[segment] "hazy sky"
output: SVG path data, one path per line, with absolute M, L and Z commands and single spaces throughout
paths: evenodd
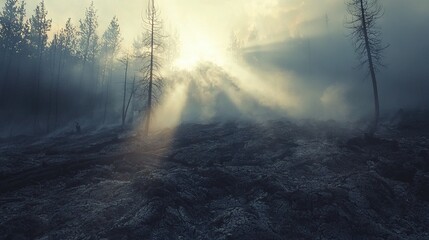
M 247 45 L 258 45 L 273 42 L 283 42 L 300 38 L 309 38 L 316 37 L 329 33 L 339 33 L 347 34 L 344 24 L 346 16 L 344 0 L 189 0 L 157 0 L 156 3 L 160 8 L 166 28 L 176 30 L 179 34 L 183 45 L 204 48 L 227 48 L 230 41 L 230 36 L 233 31 L 240 36 Z M 99 30 L 100 34 L 105 30 L 108 23 L 115 14 L 119 19 L 125 44 L 130 44 L 142 30 L 141 18 L 145 11 L 147 4 L 147 0 L 93 0 L 98 12 L 100 25 Z M 389 28 L 396 27 L 396 33 L 400 31 L 399 26 L 413 35 L 421 35 L 421 30 L 417 28 L 416 24 L 424 25 L 429 15 L 429 1 L 425 0 L 379 0 L 385 6 L 386 18 L 379 23 L 382 28 L 387 28 L 384 34 L 390 43 Z M 70 16 L 77 26 L 78 20 L 84 16 L 85 8 L 89 6 L 91 0 L 45 0 L 49 15 L 53 20 L 53 31 L 62 27 Z M 39 0 L 25 0 L 27 7 L 27 14 L 32 14 Z M 3 4 L 6 0 L 0 0 Z M 323 27 L 327 24 L 327 28 Z
M 274 42 L 283 42 L 300 38 L 314 38 L 329 33 L 342 33 L 346 39 L 347 31 L 344 27 L 346 16 L 344 0 L 203 0 L 157 0 L 156 3 L 160 8 L 166 27 L 177 31 L 185 48 L 189 46 L 208 49 L 213 48 L 218 51 L 222 48 L 227 48 L 230 41 L 230 36 L 233 31 L 240 36 L 247 45 L 259 45 Z M 379 25 L 383 28 L 387 43 L 391 41 L 393 27 L 395 32 L 406 31 L 411 35 L 419 36 L 423 33 L 417 26 L 424 26 L 429 15 L 429 1 L 425 0 L 379 0 L 385 7 L 386 15 Z M 119 19 L 125 43 L 130 44 L 142 30 L 141 18 L 145 11 L 147 4 L 147 0 L 93 0 L 98 12 L 100 24 L 99 32 L 104 31 L 111 18 L 116 15 Z M 64 25 L 69 16 L 77 26 L 79 18 L 83 18 L 85 9 L 90 4 L 91 0 L 45 0 L 49 15 L 53 20 L 53 27 L 54 31 Z M 39 0 L 25 0 L 28 14 L 32 13 Z M 6 0 L 0 0 L 3 4 Z
M 259 35 L 257 36 L 258 40 L 277 40 L 289 37 L 297 37 L 301 35 L 300 28 L 305 22 L 324 17 L 327 13 L 332 14 L 331 18 L 337 21 L 343 18 L 343 0 L 314 0 L 310 1 L 296 0 L 185 0 L 178 1 L 170 0 L 159 0 L 155 2 L 159 7 L 165 20 L 166 27 L 175 29 L 182 35 L 183 41 L 190 39 L 197 41 L 202 39 L 214 41 L 218 45 L 224 45 L 229 43 L 231 32 L 235 31 L 243 36 L 257 31 Z M 100 24 L 100 34 L 114 15 L 119 18 L 125 42 L 130 43 L 141 32 L 141 17 L 144 13 L 147 5 L 147 0 L 93 0 L 98 12 Z M 49 17 L 53 19 L 53 30 L 61 28 L 69 16 L 77 26 L 79 18 L 83 18 L 85 8 L 90 5 L 91 0 L 45 0 L 46 6 L 49 12 Z M 39 0 L 26 0 L 28 14 L 32 14 Z
M 227 49 L 231 42 L 231 34 L 235 33 L 243 43 L 247 66 L 255 71 L 253 75 L 261 77 L 260 81 L 280 79 L 288 86 L 287 92 L 300 96 L 300 108 L 304 112 L 314 111 L 321 105 L 326 106 L 325 116 L 344 115 L 361 108 L 371 111 L 372 96 L 370 81 L 365 76 L 365 70 L 356 69 L 357 62 L 345 24 L 347 17 L 344 0 L 159 0 L 155 2 L 161 11 L 166 28 L 175 30 L 179 34 L 182 50 L 182 60 L 189 64 L 198 60 L 209 60 L 228 68 Z M 379 75 L 381 107 L 385 109 L 418 105 L 422 103 L 428 104 L 429 76 L 427 69 L 429 65 L 429 0 L 380 0 L 385 9 L 385 15 L 379 22 L 384 42 L 391 45 L 385 52 L 385 62 L 387 66 Z M 131 43 L 142 31 L 141 18 L 147 6 L 147 0 L 93 0 L 98 12 L 100 24 L 99 33 L 105 30 L 108 23 L 115 14 L 119 19 L 125 45 Z M 63 26 L 69 16 L 76 26 L 84 15 L 84 11 L 90 4 L 91 0 L 45 0 L 49 15 L 53 20 L 53 30 L 58 29 Z M 38 0 L 27 0 L 27 13 L 31 15 Z M 237 71 L 231 75 L 239 75 Z

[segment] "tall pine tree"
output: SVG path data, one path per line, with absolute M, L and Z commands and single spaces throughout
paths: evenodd
M 33 47 L 33 58 L 37 60 L 36 79 L 35 102 L 35 112 L 33 129 L 35 133 L 39 133 L 39 115 L 41 107 L 40 106 L 41 101 L 40 94 L 40 84 L 42 76 L 42 66 L 43 56 L 48 40 L 48 32 L 50 31 L 51 27 L 52 20 L 47 18 L 48 11 L 45 8 L 44 0 L 42 0 L 36 7 L 34 14 L 30 19 L 30 33 L 29 37 L 31 46 Z
M 107 121 L 106 120 L 109 100 L 110 84 L 112 79 L 112 72 L 115 58 L 119 50 L 121 41 L 122 41 L 121 37 L 120 28 L 117 17 L 114 17 L 111 21 L 107 30 L 104 32 L 102 40 L 102 49 L 104 60 L 102 78 L 102 80 L 105 85 L 105 92 L 103 122 Z M 107 72 L 109 77 L 106 79 Z
M 81 77 L 80 84 L 85 74 L 86 68 L 87 63 L 93 54 L 94 46 L 98 40 L 97 32 L 98 24 L 98 18 L 96 9 L 92 1 L 88 9 L 86 9 L 85 15 L 85 19 L 78 21 L 80 22 L 79 29 L 79 48 L 80 56 L 82 60 L 82 73 Z
M 24 2 L 18 3 L 18 0 L 6 0 L 6 1 L 0 16 L 0 52 L 2 53 L 1 66 L 3 73 L 1 84 L 1 91 L 0 93 L 2 97 L 5 96 L 6 89 L 10 75 L 11 67 L 13 59 L 19 54 L 23 52 L 25 49 L 27 30 L 28 28 L 25 21 L 25 14 L 26 14 Z

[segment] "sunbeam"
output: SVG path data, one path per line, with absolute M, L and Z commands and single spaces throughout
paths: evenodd
M 183 111 L 185 107 L 188 98 L 188 94 L 187 96 L 189 85 L 189 81 L 183 81 L 180 83 L 175 85 L 174 88 L 170 89 L 168 93 L 166 93 L 165 97 L 160 104 L 155 110 L 154 115 L 154 124 L 153 126 L 154 130 L 161 130 L 165 128 L 174 128 L 180 124 L 182 117 Z

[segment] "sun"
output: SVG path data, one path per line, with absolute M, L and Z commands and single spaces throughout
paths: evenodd
M 179 69 L 185 69 L 190 70 L 192 69 L 201 62 L 210 62 L 214 63 L 218 65 L 223 65 L 226 59 L 226 55 L 224 47 L 215 40 L 210 38 L 203 35 L 189 35 L 181 41 L 180 53 L 178 58 L 176 59 L 175 64 Z

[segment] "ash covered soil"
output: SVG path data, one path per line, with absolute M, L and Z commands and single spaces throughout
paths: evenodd
M 185 124 L 173 130 L 159 131 L 147 139 L 133 132 L 113 128 L 76 134 L 64 133 L 40 139 L 25 137 L 3 139 L 0 144 L 0 239 L 429 239 L 429 114 L 418 115 L 410 114 L 400 119 L 384 121 L 376 138 L 367 137 L 354 126 L 331 122 L 303 121 L 299 123 L 276 121 L 262 123 L 236 122 L 209 124 Z

